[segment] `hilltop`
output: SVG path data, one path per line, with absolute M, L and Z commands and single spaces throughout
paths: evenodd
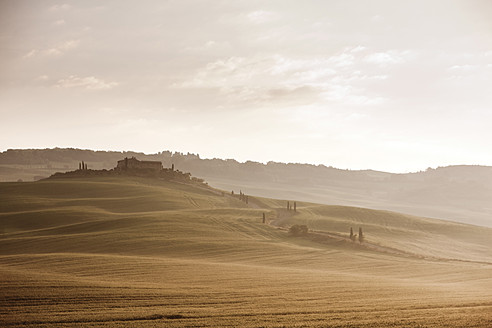
M 488 327 L 490 322 L 492 280 L 491 229 L 411 216 L 392 212 L 342 206 L 332 206 L 296 201 L 296 212 L 286 210 L 286 201 L 250 196 L 248 203 L 229 193 L 196 185 L 136 176 L 92 176 L 51 179 L 34 182 L 0 184 L 0 271 L 2 296 L 0 300 L 0 321 L 3 325 L 149 327 L 160 325 L 173 327 L 196 326 L 235 326 L 252 327 L 313 326 L 392 327 L 397 326 Z M 349 227 L 364 229 L 366 241 L 361 244 L 347 239 Z M 310 231 L 306 237 L 293 237 L 286 230 L 293 224 L 307 225 Z M 262 224 L 263 213 L 270 224 Z
M 117 162 L 118 164 L 122 163 L 122 167 L 118 166 L 109 170 L 105 169 L 96 170 L 94 169 L 88 169 L 87 164 L 83 161 L 79 163 L 79 168 L 76 170 L 64 172 L 58 172 L 47 178 L 50 179 L 65 179 L 70 178 L 89 179 L 95 177 L 137 177 L 150 178 L 159 180 L 170 181 L 188 184 L 195 184 L 204 187 L 208 185 L 203 179 L 197 178 L 192 176 L 191 173 L 186 173 L 179 170 L 174 170 L 174 165 L 170 168 L 163 168 L 161 162 L 157 161 L 144 162 L 140 161 L 134 157 L 130 158 L 131 159 L 126 158 Z M 138 167 L 128 167 L 128 162 L 129 160 Z M 125 161 L 127 163 L 125 168 L 124 165 Z M 145 167 L 146 165 L 150 165 L 150 167 Z
M 247 193 L 266 197 L 303 200 L 332 205 L 343 205 L 395 211 L 420 216 L 432 217 L 492 227 L 492 167 L 482 166 L 452 166 L 405 174 L 395 174 L 370 170 L 356 171 L 338 169 L 321 165 L 247 162 L 241 163 L 234 160 L 210 159 L 202 159 L 196 154 L 173 153 L 166 151 L 149 155 L 133 152 L 112 152 L 57 148 L 55 149 L 11 150 L 0 153 L 0 179 L 7 181 L 15 181 L 19 179 L 30 182 L 34 178 L 46 177 L 58 171 L 67 171 L 75 169 L 79 161 L 83 160 L 88 163 L 90 169 L 109 169 L 114 167 L 116 161 L 124 157 L 137 157 L 143 160 L 160 160 L 166 168 L 174 164 L 176 168 L 185 172 L 192 172 L 194 176 L 204 179 L 212 186 L 226 190 L 241 189 Z

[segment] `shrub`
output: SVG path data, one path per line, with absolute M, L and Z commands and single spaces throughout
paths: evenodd
M 308 227 L 305 225 L 294 225 L 290 227 L 289 232 L 291 234 L 294 236 L 299 236 L 306 235 L 308 232 Z

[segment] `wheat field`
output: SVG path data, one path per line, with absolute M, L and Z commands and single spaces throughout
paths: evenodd
M 30 183 L 0 183 L 0 326 L 13 327 L 360 327 L 492 327 L 492 229 L 404 215 L 392 212 L 297 202 L 297 212 L 285 210 L 285 200 L 250 197 L 248 204 L 226 193 L 209 188 L 144 178 L 51 179 Z M 293 237 L 286 231 L 292 224 L 306 224 L 311 232 L 306 237 Z M 365 243 L 352 242 L 347 238 L 350 227 L 364 229 Z M 269 224 L 262 224 L 263 212 Z

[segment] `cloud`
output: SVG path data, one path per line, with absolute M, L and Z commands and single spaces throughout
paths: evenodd
M 470 72 L 476 71 L 480 67 L 477 65 L 463 64 L 465 65 L 454 65 L 449 68 L 450 71 L 457 72 L 465 73 Z
M 70 40 L 60 43 L 53 47 L 45 49 L 33 49 L 23 56 L 22 58 L 27 59 L 35 57 L 39 55 L 58 57 L 63 55 L 72 50 L 77 48 L 80 44 L 80 40 Z
M 342 53 L 328 58 L 330 63 L 334 65 L 336 67 L 344 67 L 353 65 L 355 61 L 355 57 L 352 54 L 345 52 Z
M 49 80 L 49 76 L 47 75 L 41 75 L 37 77 L 36 80 L 39 81 L 47 81 Z
M 67 78 L 61 79 L 57 82 L 56 86 L 62 88 L 81 88 L 89 90 L 105 90 L 112 89 L 120 84 L 116 82 L 108 82 L 93 76 L 85 77 L 80 77 L 72 75 Z
M 349 51 L 352 53 L 356 53 L 361 52 L 367 49 L 365 46 L 357 45 L 359 46 L 357 46 L 353 48 L 349 48 Z
M 323 92 L 323 97 L 327 100 L 333 102 L 337 102 L 342 103 L 347 105 L 360 106 L 369 106 L 380 105 L 386 102 L 387 100 L 386 98 L 378 96 L 370 96 L 364 94 L 363 90 L 357 89 L 352 86 L 348 84 L 331 84 L 327 90 L 328 91 Z
M 473 91 L 478 93 L 475 97 L 483 98 L 485 94 L 490 94 L 487 89 L 487 87 L 490 83 L 492 77 L 490 69 L 492 65 L 490 64 L 476 62 L 472 64 L 451 65 L 448 69 L 448 76 L 446 80 L 451 82 L 455 85 L 466 86 L 474 86 L 472 89 Z M 471 91 L 468 91 L 468 97 L 473 98 L 469 96 Z M 466 100 L 470 103 L 470 99 Z M 454 94 L 455 97 L 458 94 Z
M 298 103 L 311 103 L 317 101 L 333 102 L 350 105 L 380 105 L 388 99 L 369 93 L 361 84 L 369 84 L 388 79 L 389 75 L 364 73 L 354 68 L 360 61 L 361 55 L 356 55 L 364 49 L 349 48 L 342 52 L 330 56 L 320 57 L 298 57 L 294 58 L 281 55 L 270 55 L 247 57 L 231 57 L 217 60 L 209 63 L 197 71 L 186 80 L 172 84 L 172 88 L 195 89 L 217 89 L 220 95 L 224 96 L 227 101 L 233 103 L 249 102 L 274 104 L 276 100 L 284 106 L 286 101 Z M 354 54 L 353 49 L 358 49 Z
M 278 14 L 270 11 L 258 10 L 259 11 L 255 11 L 248 14 L 247 15 L 248 20 L 254 23 L 255 24 L 261 24 L 269 22 L 276 20 L 279 16 Z
M 27 59 L 31 58 L 37 55 L 38 54 L 38 50 L 34 49 L 33 49 L 30 51 L 21 58 Z
M 249 84 L 253 80 L 259 77 L 268 75 L 271 67 L 271 59 L 267 58 L 260 59 L 258 58 L 230 57 L 229 58 L 217 60 L 209 63 L 204 67 L 196 72 L 192 78 L 180 83 L 176 83 L 172 86 L 179 88 L 224 88 L 233 86 Z
M 375 64 L 383 67 L 402 63 L 406 61 L 408 56 L 411 53 L 408 51 L 404 51 L 388 50 L 390 51 L 373 53 L 365 56 L 364 61 L 368 63 Z
M 66 23 L 64 19 L 60 19 L 55 21 L 52 23 L 54 26 L 62 26 L 66 24 Z
M 70 9 L 71 7 L 70 5 L 65 3 L 66 4 L 58 4 L 54 5 L 49 8 L 50 11 L 65 11 Z
M 316 84 L 321 81 L 325 81 L 327 77 L 335 75 L 338 69 L 352 65 L 354 62 L 354 57 L 349 54 L 340 54 L 329 57 L 307 58 L 294 58 L 278 55 L 273 55 L 248 57 L 231 57 L 214 61 L 209 63 L 204 67 L 196 72 L 192 78 L 182 82 L 174 84 L 174 87 L 183 88 L 219 88 L 244 85 L 267 86 L 276 86 L 280 85 L 294 87 L 298 87 Z
M 375 23 L 378 23 L 383 21 L 384 19 L 384 17 L 380 15 L 375 15 L 371 17 L 371 21 Z
M 79 46 L 80 42 L 79 40 L 70 40 L 63 42 L 52 48 L 48 49 L 47 49 L 43 52 L 47 55 L 54 56 L 60 56 L 71 50 L 76 48 Z
M 49 56 L 59 56 L 63 55 L 63 52 L 60 50 L 56 48 L 52 48 L 45 50 L 44 53 L 45 54 Z

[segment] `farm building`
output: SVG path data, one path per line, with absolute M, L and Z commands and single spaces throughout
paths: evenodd
M 162 162 L 158 161 L 141 161 L 135 158 L 136 157 L 132 157 L 130 158 L 126 158 L 118 161 L 117 164 L 116 169 L 124 170 L 131 169 L 149 169 L 157 171 L 159 171 L 163 169 Z

